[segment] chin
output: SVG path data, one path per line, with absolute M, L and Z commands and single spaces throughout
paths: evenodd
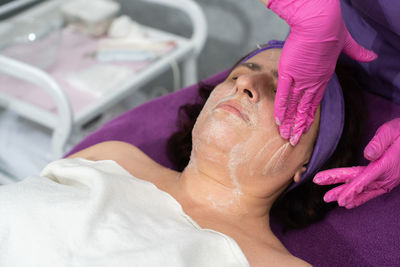
M 217 115 L 205 123 L 196 123 L 192 133 L 193 139 L 198 139 L 205 143 L 215 145 L 215 146 L 232 147 L 232 145 L 245 141 L 243 130 L 243 127 L 234 120 L 223 118 L 219 118 Z

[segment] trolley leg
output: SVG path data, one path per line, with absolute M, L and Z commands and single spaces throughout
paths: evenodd
M 183 61 L 182 68 L 184 69 L 182 70 L 183 76 L 183 86 L 186 87 L 194 84 L 198 82 L 197 77 L 197 57 L 193 56 L 190 57 Z

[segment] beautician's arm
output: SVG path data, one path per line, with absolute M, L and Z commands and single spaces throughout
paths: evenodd
M 377 131 L 373 138 L 366 147 L 364 151 L 364 157 L 372 162 L 365 166 L 333 169 L 320 172 L 314 177 L 314 182 L 321 185 L 345 183 L 327 192 L 323 199 L 327 202 L 337 201 L 339 205 L 349 209 L 360 205 L 371 199 L 388 192 L 400 184 L 400 117 L 382 125 Z
M 274 111 L 274 115 L 282 137 L 289 140 L 292 145 L 296 145 L 302 134 L 308 131 L 314 119 L 315 113 L 321 101 L 328 82 L 333 74 L 339 54 L 343 52 L 358 61 L 367 62 L 377 58 L 376 54 L 360 46 L 350 35 L 342 19 L 340 1 L 335 0 L 261 0 L 270 9 L 287 22 L 291 29 L 282 51 L 278 70 L 279 74 Z

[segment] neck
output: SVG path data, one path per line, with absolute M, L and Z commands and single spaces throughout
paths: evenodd
M 213 168 L 205 168 L 203 169 L 192 161 L 189 164 L 182 173 L 178 182 L 179 191 L 181 192 L 185 202 L 190 209 L 197 209 L 210 211 L 214 214 L 218 214 L 231 219 L 238 219 L 244 223 L 259 224 L 263 227 L 269 226 L 269 214 L 273 201 L 272 197 L 264 197 L 254 196 L 250 194 L 238 183 L 238 179 L 230 177 L 229 172 L 224 173 L 217 175 L 213 172 L 205 171 Z

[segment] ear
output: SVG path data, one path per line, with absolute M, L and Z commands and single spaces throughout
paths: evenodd
M 300 169 L 295 172 L 294 178 L 293 178 L 295 183 L 298 183 L 299 182 L 301 177 L 304 172 L 306 172 L 308 163 L 305 163 Z

